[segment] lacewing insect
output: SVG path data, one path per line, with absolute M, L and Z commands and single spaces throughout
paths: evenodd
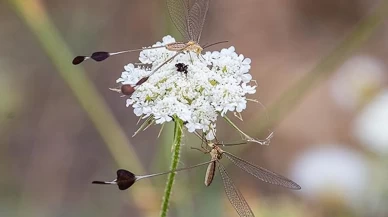
M 99 62 L 104 60 L 111 56 L 124 53 L 146 50 L 151 49 L 165 48 L 170 51 L 174 51 L 178 52 L 168 59 L 153 70 L 151 74 L 152 74 L 159 69 L 164 65 L 175 58 L 179 54 L 186 51 L 190 51 L 200 55 L 203 49 L 199 44 L 209 5 L 209 0 L 195 0 L 191 5 L 189 0 L 167 0 L 167 5 L 170 16 L 172 21 L 177 29 L 182 35 L 187 42 L 175 42 L 162 46 L 157 46 L 148 48 L 144 48 L 114 52 L 109 52 L 103 51 L 95 52 L 90 56 L 78 56 L 73 59 L 72 64 L 77 65 L 89 59 L 92 59 Z
M 137 181 L 142 179 L 149 178 L 162 175 L 169 174 L 169 173 L 181 171 L 190 169 L 208 164 L 211 161 L 207 162 L 206 162 L 191 166 L 165 172 L 157 173 L 146 175 L 139 176 L 129 171 L 122 169 L 117 170 L 116 174 L 117 174 L 116 178 L 112 181 L 93 181 L 92 184 L 100 184 L 117 185 L 120 190 L 125 190 L 129 188 Z
M 252 164 L 228 152 L 221 149 L 220 146 L 231 146 L 236 144 L 230 144 L 210 143 L 205 139 L 201 137 L 202 141 L 206 142 L 207 146 L 203 147 L 201 144 L 201 149 L 197 148 L 194 148 L 210 154 L 211 160 L 208 165 L 206 173 L 204 182 L 206 186 L 210 185 L 214 179 L 216 167 L 218 167 L 219 172 L 223 181 L 224 189 L 229 200 L 232 205 L 240 217 L 254 216 L 253 212 L 239 190 L 234 184 L 232 180 L 227 172 L 225 168 L 220 161 L 224 155 L 228 159 L 235 165 L 246 172 L 263 181 L 272 184 L 277 185 L 294 190 L 300 190 L 301 188 L 299 185 L 291 180 L 273 172 L 258 166 Z

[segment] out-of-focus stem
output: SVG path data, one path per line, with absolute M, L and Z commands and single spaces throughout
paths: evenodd
M 250 128 L 249 133 L 252 134 L 264 134 L 268 129 L 273 127 L 273 125 L 283 120 L 288 113 L 292 111 L 295 106 L 302 100 L 304 95 L 311 91 L 311 89 L 319 86 L 319 82 L 324 80 L 334 73 L 336 68 L 340 66 L 351 54 L 359 48 L 371 37 L 374 32 L 383 22 L 388 15 L 388 0 L 384 0 L 378 5 L 374 11 L 359 22 L 359 23 L 347 37 L 340 43 L 309 72 L 281 95 L 268 109 L 269 120 L 263 115 L 251 119 L 246 124 L 249 126 L 256 126 Z
M 71 61 L 74 56 L 71 52 L 54 25 L 51 22 L 42 2 L 38 0 L 9 0 L 10 5 L 14 8 L 15 12 L 19 15 L 34 34 L 52 62 L 57 69 L 57 71 L 69 87 L 80 104 L 83 108 L 90 119 L 101 136 L 116 162 L 120 167 L 129 168 L 139 174 L 146 174 L 131 145 L 125 134 L 111 113 L 110 109 L 100 97 L 97 90 L 85 75 L 84 71 L 80 67 L 76 67 L 71 64 Z M 141 185 L 148 189 L 149 194 L 148 196 L 154 200 L 157 198 L 149 181 L 145 179 Z M 133 196 L 140 193 L 140 188 L 133 188 L 129 193 Z M 135 196 L 134 198 L 135 203 L 141 203 Z M 140 208 L 143 205 L 138 204 Z

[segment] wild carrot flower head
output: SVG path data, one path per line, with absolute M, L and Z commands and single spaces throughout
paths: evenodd
M 242 112 L 246 107 L 247 102 L 246 95 L 256 93 L 256 86 L 251 84 L 252 77 L 249 73 L 251 60 L 235 52 L 234 46 L 219 51 L 207 52 L 202 55 L 198 55 L 192 52 L 181 53 L 154 73 L 151 72 L 176 53 L 175 51 L 170 51 L 165 48 L 152 49 L 141 51 L 139 59 L 141 64 L 136 65 L 129 64 L 124 67 L 125 70 L 117 81 L 123 85 L 131 85 L 136 89 L 126 102 L 127 107 L 132 106 L 134 110 L 135 115 L 145 118 L 151 118 L 154 123 L 161 124 L 171 121 L 176 117 L 182 120 L 189 133 L 199 129 L 206 134 L 207 139 L 214 139 L 214 134 L 208 132 L 215 132 L 217 116 L 223 116 L 228 112 Z M 174 42 L 176 40 L 170 36 L 165 36 L 162 41 L 155 44 L 152 46 L 159 46 Z M 145 82 L 138 86 L 140 79 L 150 76 Z

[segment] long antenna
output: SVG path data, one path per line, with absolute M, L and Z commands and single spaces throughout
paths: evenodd
M 139 51 L 154 49 L 166 47 L 166 46 L 162 45 L 164 46 L 159 46 L 144 48 L 135 49 L 131 50 L 127 50 L 116 52 L 112 52 L 100 51 L 92 53 L 92 55 L 90 56 L 78 56 L 73 59 L 72 63 L 73 65 L 77 65 L 89 59 L 92 59 L 98 62 L 102 61 L 108 58 L 108 57 L 120 54 L 132 52 Z
M 136 176 L 136 180 L 145 179 L 143 178 L 148 178 L 152 177 L 157 176 L 168 174 L 174 172 L 178 172 L 184 170 L 186 170 L 201 166 L 208 164 L 214 161 L 215 160 L 210 160 L 212 161 L 209 161 L 202 163 L 187 167 L 181 168 L 178 169 L 165 172 L 158 173 L 147 175 L 140 176 Z
M 221 41 L 209 44 L 204 46 L 203 49 L 210 47 L 215 45 L 230 42 L 226 40 L 225 41 Z
M 152 174 L 140 176 L 138 176 L 129 171 L 122 169 L 117 170 L 117 178 L 112 181 L 93 181 L 92 184 L 117 184 L 118 188 L 121 190 L 125 190 L 129 188 L 137 181 L 141 179 L 157 176 L 163 175 L 174 172 L 191 169 L 197 167 L 211 163 L 214 161 L 209 161 L 207 162 L 206 162 L 191 166 L 178 169 L 165 172 Z

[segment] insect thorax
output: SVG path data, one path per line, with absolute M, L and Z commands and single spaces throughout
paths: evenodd
M 193 41 L 189 41 L 187 44 L 187 48 L 184 50 L 191 51 L 197 54 L 201 54 L 203 49 L 198 43 Z
M 212 160 L 218 159 L 219 161 L 222 157 L 222 153 L 219 149 L 218 146 L 213 145 L 212 150 L 211 149 L 210 153 Z

